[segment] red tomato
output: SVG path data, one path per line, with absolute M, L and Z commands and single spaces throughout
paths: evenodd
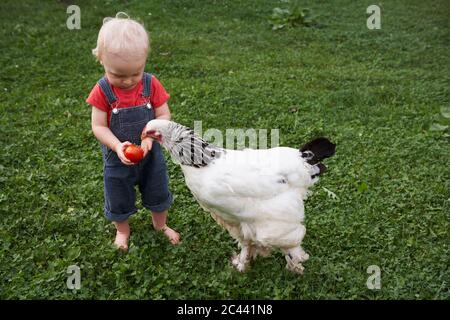
M 128 158 L 131 162 L 136 163 L 143 159 L 144 153 L 143 149 L 139 146 L 133 144 L 126 147 L 124 153 L 127 159 Z

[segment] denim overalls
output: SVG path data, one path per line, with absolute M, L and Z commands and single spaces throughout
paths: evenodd
M 152 150 L 136 165 L 128 166 L 122 163 L 115 152 L 103 145 L 102 149 L 104 166 L 104 180 L 105 214 L 106 218 L 111 221 L 124 221 L 137 211 L 135 204 L 136 199 L 135 184 L 139 186 L 143 206 L 153 212 L 161 212 L 167 210 L 173 202 L 172 195 L 169 190 L 167 170 L 164 157 L 159 143 L 153 141 Z M 128 141 L 139 145 L 142 131 L 146 124 L 155 117 L 153 108 L 150 103 L 151 89 L 151 74 L 143 73 L 143 91 L 142 96 L 146 98 L 147 103 L 142 105 L 124 108 L 116 108 L 117 100 L 105 76 L 98 82 L 112 109 L 110 120 L 110 129 L 121 142 Z

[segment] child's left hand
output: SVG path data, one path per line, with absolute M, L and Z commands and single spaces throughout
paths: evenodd
M 145 137 L 141 142 L 141 148 L 143 149 L 144 153 L 144 157 L 146 156 L 149 151 L 150 151 L 152 147 L 153 139 L 149 137 Z

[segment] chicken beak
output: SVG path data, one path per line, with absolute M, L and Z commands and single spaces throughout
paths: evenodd
M 145 139 L 145 138 L 149 137 L 159 142 L 160 144 L 162 141 L 162 137 L 161 133 L 155 130 L 146 130 L 144 129 L 141 135 L 141 140 Z

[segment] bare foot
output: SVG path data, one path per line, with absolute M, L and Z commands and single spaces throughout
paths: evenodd
M 114 225 L 115 225 L 117 230 L 115 239 L 114 244 L 119 250 L 126 251 L 128 250 L 128 241 L 130 234 L 130 229 L 127 221 L 125 222 L 118 222 L 120 223 L 115 222 Z
M 179 233 L 172 229 L 166 225 L 164 227 L 159 230 L 160 231 L 162 231 L 172 244 L 175 245 L 179 243 L 180 241 L 180 237 Z
M 117 230 L 116 236 L 116 240 L 115 238 L 114 244 L 119 250 L 126 251 L 128 250 L 128 242 L 129 234 L 125 234 L 118 231 Z

